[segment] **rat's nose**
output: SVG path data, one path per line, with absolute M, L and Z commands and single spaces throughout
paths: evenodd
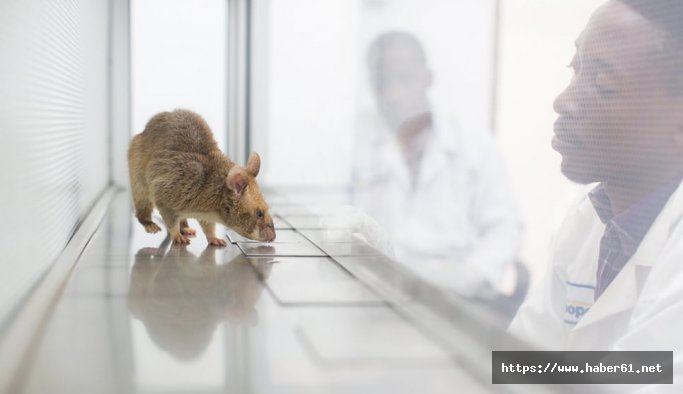
M 276 227 L 271 224 L 267 224 L 263 226 L 260 226 L 258 230 L 258 234 L 256 238 L 260 241 L 267 242 L 273 242 L 275 239 L 275 228 Z
M 261 232 L 261 237 L 263 241 L 268 242 L 272 242 L 276 239 L 276 234 L 273 226 L 271 224 L 271 226 L 263 228 Z
M 276 234 L 274 230 L 272 228 L 268 230 L 269 236 L 268 242 L 273 242 L 276 238 Z

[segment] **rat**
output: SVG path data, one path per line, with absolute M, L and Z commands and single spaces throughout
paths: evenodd
M 165 223 L 174 244 L 190 244 L 189 236 L 196 235 L 196 231 L 188 226 L 187 219 L 194 218 L 198 220 L 210 245 L 225 246 L 227 241 L 216 236 L 214 224 L 219 223 L 232 229 L 244 237 L 270 243 L 276 236 L 272 218 L 255 178 L 260 171 L 260 156 L 254 152 L 250 154 L 245 168 L 233 163 L 219 148 L 206 121 L 200 115 L 188 110 L 178 109 L 172 112 L 163 112 L 155 115 L 148 122 L 143 132 L 137 135 L 131 140 L 128 152 L 130 182 L 136 217 L 148 233 L 156 233 L 162 229 L 152 221 L 152 210 L 156 207 Z

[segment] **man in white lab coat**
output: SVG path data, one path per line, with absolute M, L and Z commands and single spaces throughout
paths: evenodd
M 511 332 L 545 350 L 674 350 L 674 383 L 683 383 L 683 351 L 683 189 L 680 185 L 683 168 L 683 2 L 675 0 L 610 0 L 595 12 L 576 42 L 576 53 L 571 63 L 575 75 L 568 86 L 555 101 L 554 108 L 558 114 L 552 146 L 562 155 L 562 172 L 574 182 L 598 184 L 564 222 L 555 240 L 553 257 L 544 282 L 530 294 L 510 326 Z M 654 392 L 681 389 L 671 386 L 653 386 L 645 388 Z
M 489 132 L 484 130 L 462 130 L 430 105 L 426 94 L 433 81 L 423 48 L 413 35 L 403 32 L 389 32 L 381 35 L 371 44 L 367 58 L 371 83 L 379 114 L 363 117 L 355 140 L 353 178 L 353 203 L 374 218 L 388 233 L 393 244 L 396 259 L 434 284 L 468 295 L 491 295 L 502 291 L 505 275 L 509 274 L 517 256 L 521 229 L 511 192 L 508 188 L 501 160 Z

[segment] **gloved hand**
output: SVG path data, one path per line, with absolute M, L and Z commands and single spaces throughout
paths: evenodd
M 393 245 L 389 236 L 385 230 L 374 219 L 358 208 L 350 205 L 347 205 L 332 209 L 323 216 L 320 223 L 322 228 L 326 228 L 325 237 L 325 242 L 338 242 L 350 233 L 356 237 L 360 237 L 363 241 L 377 250 L 381 253 L 391 258 L 395 258 Z

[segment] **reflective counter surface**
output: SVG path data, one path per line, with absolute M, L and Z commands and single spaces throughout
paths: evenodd
M 313 392 L 336 393 L 415 393 L 492 392 L 488 370 L 475 377 L 455 348 L 430 333 L 431 323 L 419 324 L 394 303 L 397 298 L 410 303 L 410 295 L 398 288 L 392 289 L 360 281 L 349 267 L 369 267 L 383 257 L 346 233 L 331 242 L 324 237 L 324 229 L 316 228 L 314 218 L 277 199 L 271 206 L 278 223 L 278 237 L 275 243 L 263 244 L 246 240 L 228 230 L 229 245 L 225 248 L 209 247 L 200 231 L 188 247 L 172 246 L 164 233 L 147 234 L 134 218 L 127 193 L 119 193 L 79 260 L 51 316 L 47 318 L 41 340 L 37 342 L 18 386 L 24 393 L 292 393 Z M 489 362 L 489 349 L 480 349 L 484 364 Z M 471 343 L 466 337 L 451 337 L 452 342 Z

